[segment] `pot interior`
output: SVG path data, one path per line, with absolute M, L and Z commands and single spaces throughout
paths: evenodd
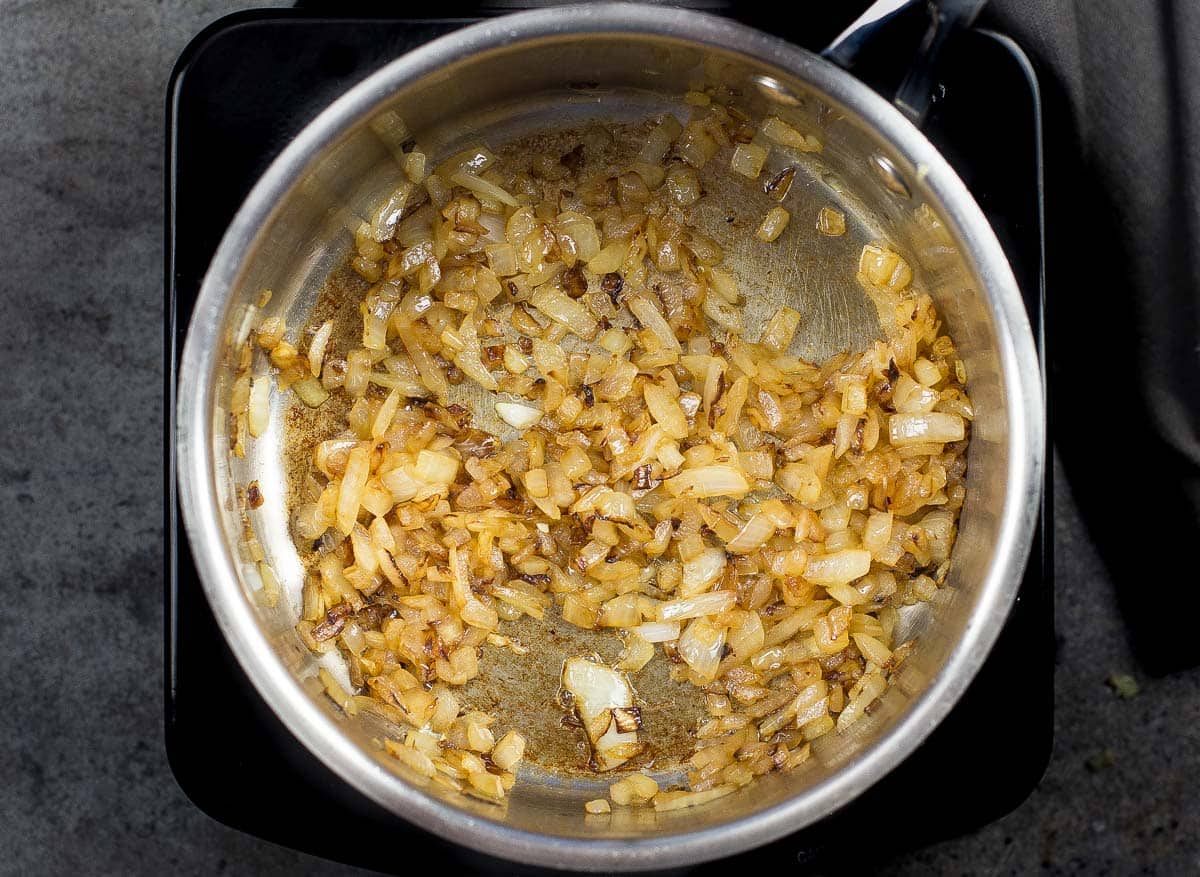
M 462 813 L 462 842 L 489 847 L 488 825 L 560 839 L 629 840 L 629 850 L 652 850 L 656 839 L 717 828 L 792 804 L 787 821 L 768 830 L 777 835 L 832 812 L 910 749 L 895 731 L 945 667 L 980 611 L 1003 615 L 1009 607 L 994 587 L 1004 511 L 1022 486 L 1009 484 L 1011 377 L 1005 375 L 998 352 L 1007 342 L 965 240 L 919 166 L 880 136 L 860 114 L 817 84 L 839 74 L 821 66 L 787 69 L 690 38 L 598 31 L 531 37 L 466 55 L 454 51 L 454 35 L 441 47 L 440 63 L 370 98 L 371 107 L 297 168 L 290 185 L 252 241 L 245 241 L 218 335 L 209 447 L 220 516 L 242 596 L 253 607 L 260 635 L 343 734 L 343 746 L 367 754 L 387 778 L 375 780 L 370 793 L 409 818 L 433 825 L 428 813 Z M 948 581 L 935 601 L 903 609 L 896 642 L 919 634 L 918 645 L 875 710 L 842 735 L 832 733 L 814 743 L 812 759 L 788 773 L 773 773 L 710 805 L 659 814 L 650 808 L 615 808 L 610 817 L 585 816 L 583 802 L 604 795 L 613 777 L 588 772 L 582 735 L 564 731 L 556 698 L 562 661 L 581 641 L 611 660 L 621 646 L 615 636 L 523 620 L 509 627 L 531 649 L 527 656 L 484 661 L 482 675 L 467 687 L 464 701 L 498 715 L 497 728 L 516 727 L 529 738 L 529 755 L 510 797 L 500 806 L 434 787 L 380 750 L 377 741 L 389 731 L 372 716 L 345 717 L 320 691 L 318 665 L 344 676 L 336 656 L 317 660 L 294 633 L 306 564 L 289 524 L 292 500 L 302 484 L 309 443 L 327 427 L 320 418 L 297 414 L 288 395 L 274 394 L 270 427 L 241 460 L 229 454 L 228 407 L 236 352 L 252 326 L 265 316 L 283 316 L 295 344 L 315 311 L 360 288 L 345 267 L 354 241 L 345 228 L 348 214 L 368 217 L 402 172 L 369 121 L 384 112 L 397 113 L 432 161 L 482 141 L 502 156 L 537 145 L 567 150 L 580 130 L 595 124 L 636 134 L 668 110 L 684 117 L 683 92 L 718 83 L 737 90 L 752 117 L 776 115 L 821 139 L 823 151 L 805 155 L 785 202 L 793 224 L 775 246 L 758 246 L 752 234 L 765 211 L 778 202 L 713 161 L 701 173 L 706 192 L 695 222 L 721 244 L 746 296 L 746 325 L 758 324 L 784 304 L 804 315 L 791 352 L 818 363 L 843 349 L 860 350 L 881 332 L 876 309 L 855 278 L 858 255 L 865 242 L 885 241 L 913 265 L 916 285 L 931 294 L 965 362 L 976 412 L 969 455 L 968 490 Z M 636 678 L 658 774 L 670 778 L 687 752 L 703 703 L 651 666 Z M 279 578 L 285 597 L 269 607 L 257 596 L 262 586 L 246 544 L 251 533 Z M 818 212 L 830 204 L 846 215 L 848 233 L 838 238 L 811 233 Z M 256 480 L 265 502 L 254 510 L 244 506 L 244 486 Z M 879 172 L 879 155 L 896 168 L 902 188 Z M 881 771 L 850 776 L 852 766 L 874 758 Z M 255 377 L 269 370 L 261 352 L 253 365 Z M 748 845 L 733 838 L 712 856 Z M 762 179 L 783 168 L 773 154 Z M 326 751 L 320 756 L 337 767 L 341 754 Z M 760 52 L 769 60 L 775 43 L 763 40 Z M 264 288 L 273 291 L 267 306 L 257 307 Z M 904 730 L 923 738 L 929 726 Z

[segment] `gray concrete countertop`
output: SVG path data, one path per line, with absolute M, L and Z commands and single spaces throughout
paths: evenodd
M 0 653 L 8 670 L 0 677 L 0 873 L 23 874 L 350 874 L 347 869 L 245 836 L 211 821 L 188 801 L 172 779 L 163 747 L 162 361 L 163 111 L 166 78 L 178 53 L 204 25 L 244 4 L 233 2 L 0 0 L 0 325 L 4 333 L 0 504 L 12 512 L 5 542 L 10 560 L 1 574 Z M 1079 520 L 1066 481 L 1056 473 L 1057 618 L 1060 640 L 1056 681 L 1056 740 L 1052 762 L 1038 790 L 1013 814 L 976 834 L 897 859 L 884 873 L 1196 873 L 1200 868 L 1200 670 L 1149 679 L 1131 654 L 1111 584 Z M 1131 673 L 1142 689 L 1132 700 L 1118 700 L 1104 682 L 1112 672 Z

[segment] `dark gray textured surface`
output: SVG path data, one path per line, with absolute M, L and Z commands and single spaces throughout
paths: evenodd
M 7 667 L 0 683 L 0 873 L 243 874 L 353 873 L 339 867 L 249 838 L 214 823 L 190 805 L 170 776 L 162 741 L 161 329 L 163 102 L 166 77 L 177 54 L 202 26 L 240 4 L 221 2 L 0 2 L 0 324 L 4 333 L 0 502 L 11 511 L 5 541 L 11 562 L 1 576 L 0 652 Z M 1043 869 L 1064 873 L 1194 873 L 1200 869 L 1200 670 L 1149 679 L 1132 655 L 1112 586 L 1075 509 L 1061 468 L 1056 474 L 1057 617 L 1061 644 L 1056 680 L 1056 741 L 1053 761 L 1038 791 L 1015 813 L 978 834 L 907 856 L 886 868 L 887 873 L 1025 873 Z M 1051 51 L 1068 74 L 1116 64 L 1140 76 L 1138 59 L 1112 52 L 1103 38 L 1137 23 L 1136 11 L 1115 3 L 1116 13 L 1078 39 L 1059 39 Z M 1130 129 L 1106 160 L 1116 166 L 1156 144 L 1138 132 L 1135 107 Z M 1103 681 L 1113 671 L 1134 673 L 1143 688 L 1133 701 L 1116 700 Z M 1120 96 L 1090 93 L 1082 76 L 1066 86 L 1088 112 Z M 1044 37 L 1050 1 L 1027 6 L 1019 26 Z M 1017 703 L 1013 723 L 985 744 L 996 747 L 1021 730 Z M 1112 765 L 1091 771 L 1087 761 L 1111 749 Z M 1190 604 L 1161 606 L 1162 613 L 1190 613 Z

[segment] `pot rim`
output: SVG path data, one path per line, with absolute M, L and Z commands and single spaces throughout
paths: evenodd
M 177 431 L 179 503 L 201 581 L 221 631 L 258 692 L 291 731 L 325 765 L 376 803 L 432 832 L 479 851 L 526 863 L 582 870 L 633 870 L 678 866 L 732 855 L 782 837 L 836 811 L 886 774 L 915 750 L 957 702 L 993 646 L 1015 599 L 1033 535 L 1045 459 L 1045 429 L 1041 374 L 1028 318 L 1007 259 L 977 203 L 940 153 L 896 108 L 862 82 L 817 55 L 746 26 L 712 15 L 673 8 L 620 3 L 602 3 L 522 12 L 480 22 L 434 40 L 390 62 L 336 100 L 289 144 L 256 184 L 226 232 L 203 281 L 185 343 L 180 368 Z M 968 259 L 986 288 L 996 323 L 1009 426 L 1008 495 L 1000 516 L 999 536 L 973 615 L 940 671 L 883 736 L 823 781 L 766 810 L 706 829 L 636 838 L 604 839 L 569 838 L 526 831 L 458 809 L 404 782 L 357 746 L 348 746 L 338 723 L 315 703 L 273 649 L 239 583 L 236 558 L 221 529 L 211 442 L 214 380 L 228 300 L 242 270 L 242 258 L 311 162 L 403 85 L 472 55 L 529 41 L 579 34 L 625 34 L 672 40 L 733 53 L 781 69 L 850 108 L 912 166 L 926 170 L 924 182 L 944 207 L 944 219 L 956 229 Z

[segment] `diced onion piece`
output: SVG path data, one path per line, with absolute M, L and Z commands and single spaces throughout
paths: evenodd
M 806 504 L 815 503 L 821 495 L 822 485 L 821 479 L 812 466 L 807 463 L 799 462 L 789 464 L 781 468 L 776 472 L 775 481 L 781 488 L 799 502 Z
M 663 441 L 657 446 L 656 453 L 657 458 L 662 465 L 665 473 L 670 473 L 676 471 L 684 464 L 685 460 L 676 443 L 667 441 Z
M 516 250 L 509 242 L 486 245 L 485 252 L 489 267 L 498 277 L 507 277 L 517 274 L 519 270 L 517 263 Z
M 679 637 L 681 630 L 679 622 L 648 622 L 631 629 L 646 642 L 653 643 L 672 641 Z
M 693 169 L 685 165 L 673 164 L 666 174 L 665 182 L 667 195 L 677 206 L 686 207 L 696 203 L 702 195 L 702 189 L 698 177 Z
M 700 120 L 693 120 L 684 128 L 676 143 L 675 150 L 677 155 L 694 168 L 700 169 L 714 156 L 720 146 L 710 135 Z
M 533 338 L 532 343 L 532 351 L 534 364 L 544 377 L 557 379 L 565 384 L 568 379 L 568 364 L 566 354 L 560 345 L 551 343 L 540 338 Z
M 704 498 L 716 496 L 742 496 L 750 491 L 750 485 L 740 471 L 728 465 L 714 465 L 691 469 L 686 469 L 663 483 L 672 496 L 687 496 L 695 498 Z
M 741 318 L 741 310 L 718 296 L 714 295 L 705 296 L 703 307 L 704 314 L 721 328 L 731 333 L 740 334 L 744 331 Z
M 515 197 L 497 185 L 474 174 L 464 171 L 460 171 L 450 175 L 450 182 L 463 187 L 485 199 L 499 202 L 514 207 L 519 207 L 520 203 Z
M 585 804 L 585 811 L 589 814 L 596 815 L 607 814 L 611 813 L 611 806 L 608 800 L 603 798 L 588 800 Z
M 756 237 L 767 243 L 773 242 L 780 237 L 790 221 L 790 213 L 783 207 L 777 206 L 770 209 L 765 216 L 756 232 Z
M 352 696 L 346 691 L 329 670 L 321 666 L 318 670 L 318 677 L 327 696 L 347 715 L 354 715 L 357 711 L 357 706 Z
M 755 611 L 734 610 L 731 614 L 735 616 L 731 623 L 726 639 L 726 643 L 733 655 L 740 659 L 747 659 L 761 650 L 765 642 L 765 630 L 760 615 Z
M 758 480 L 771 481 L 774 475 L 774 453 L 766 449 L 739 453 L 739 464 L 746 475 Z
M 881 555 L 891 538 L 894 517 L 892 512 L 873 512 L 869 516 L 863 529 L 862 540 L 863 548 L 871 552 L 872 556 L 877 558 Z
M 449 203 L 451 192 L 450 188 L 443 179 L 437 172 L 426 177 L 423 184 L 432 204 L 439 209 L 443 208 Z
M 674 141 L 682 131 L 682 127 L 678 120 L 672 115 L 666 115 L 655 128 L 651 130 L 638 155 L 639 161 L 648 164 L 660 164 Z
M 823 206 L 818 214 L 816 227 L 819 232 L 828 236 L 840 236 L 846 233 L 845 217 L 843 213 L 829 206 Z
M 859 549 L 849 549 L 822 555 L 813 556 L 809 558 L 804 574 L 806 579 L 816 584 L 845 584 L 866 575 L 870 571 L 871 559 L 870 552 Z
M 640 523 L 642 519 L 638 513 L 636 503 L 631 495 L 621 491 L 605 490 L 595 497 L 594 506 L 596 512 L 606 519 L 629 523 Z
M 444 160 L 436 167 L 435 173 L 444 178 L 449 179 L 454 173 L 462 171 L 475 174 L 481 173 L 488 169 L 495 161 L 495 155 L 484 145 L 480 144 L 463 149 Z
M 378 114 L 370 120 L 369 125 L 373 132 L 392 150 L 399 150 L 409 136 L 409 131 L 407 126 L 400 115 L 395 110 L 388 110 Z
M 457 476 L 459 465 L 458 459 L 446 453 L 422 449 L 418 454 L 415 469 L 415 474 L 420 480 L 430 483 L 441 483 L 448 484 L 454 481 Z
M 333 327 L 332 321 L 325 321 L 314 335 L 309 347 L 308 356 L 309 370 L 314 377 L 319 378 L 321 373 L 323 363 Z
M 877 639 L 866 634 L 852 632 L 851 637 L 864 657 L 878 666 L 882 667 L 890 661 L 893 652 Z
M 460 705 L 456 697 L 449 691 L 443 690 L 436 697 L 434 712 L 428 723 L 430 728 L 437 733 L 443 733 L 448 730 L 460 713 Z
M 615 272 L 622 267 L 629 251 L 629 243 L 622 241 L 615 241 L 604 246 L 592 259 L 587 261 L 587 269 L 594 274 L 603 275 Z
M 709 285 L 709 290 L 719 295 L 723 300 L 732 305 L 739 304 L 741 299 L 740 293 L 736 279 L 726 270 L 716 267 L 709 267 L 702 272 Z
M 252 380 L 248 406 L 248 429 L 251 436 L 257 438 L 268 430 L 270 419 L 271 379 L 268 374 Z
M 753 516 L 743 527 L 733 539 L 726 544 L 726 551 L 732 554 L 748 554 L 760 548 L 775 532 L 775 525 L 768 515 L 760 513 Z
M 387 326 L 388 320 L 400 297 L 398 283 L 386 283 L 377 287 L 378 295 L 372 295 L 369 301 L 369 310 L 364 304 L 363 311 L 363 346 L 375 350 L 385 349 L 386 345 Z M 379 280 L 379 272 L 374 276 L 363 275 L 370 283 Z
M 391 239 L 408 200 L 413 190 L 413 184 L 406 180 L 395 189 L 377 210 L 371 222 L 371 237 L 377 242 L 381 243 Z
M 639 161 L 633 164 L 631 169 L 639 176 L 649 189 L 657 188 L 664 181 L 666 172 L 664 166 L 657 164 L 651 164 Z
M 724 649 L 727 627 L 713 624 L 704 617 L 699 617 L 692 620 L 677 641 L 676 648 L 680 657 L 689 667 L 695 675 L 696 684 L 707 684 L 715 678 Z
M 503 362 L 506 370 L 515 375 L 524 373 L 531 365 L 530 360 L 519 352 L 516 347 L 510 345 L 505 347 L 503 358 Z
M 484 770 L 475 770 L 468 773 L 468 781 L 474 790 L 487 798 L 502 799 L 505 794 L 501 777 Z
M 587 629 L 594 629 L 597 625 L 597 621 L 600 608 L 579 594 L 567 594 L 563 602 L 561 615 L 564 621 L 575 626 Z
M 495 404 L 496 413 L 502 420 L 518 430 L 524 430 L 533 426 L 542 418 L 543 412 L 539 409 L 517 403 L 501 402 Z
M 296 394 L 307 407 L 314 408 L 319 408 L 331 395 L 315 377 L 308 377 L 298 381 L 291 386 L 292 391 Z
M 443 398 L 449 390 L 449 385 L 444 372 L 437 364 L 430 353 L 424 348 L 410 325 L 399 325 L 397 329 L 397 333 L 410 357 L 417 369 L 422 383 L 439 398 Z
M 708 591 L 719 581 L 726 567 L 726 552 L 718 548 L 707 548 L 695 557 L 689 559 L 683 563 L 682 579 L 679 589 L 680 597 L 690 597 Z
M 892 445 L 898 447 L 921 443 L 942 443 L 960 441 L 965 437 L 965 421 L 960 415 L 941 412 L 931 412 L 912 414 L 895 414 L 890 417 L 888 423 L 889 440 Z
M 526 740 L 520 733 L 510 730 L 495 745 L 490 756 L 493 763 L 502 770 L 511 771 L 523 758 L 526 747 Z
M 651 331 L 662 343 L 666 349 L 682 353 L 682 347 L 673 330 L 654 304 L 646 298 L 640 295 L 632 295 L 627 298 L 626 303 L 630 310 L 643 326 Z
M 379 409 L 371 425 L 371 438 L 376 441 L 383 437 L 388 431 L 403 399 L 403 394 L 396 390 L 392 390 Z
M 847 584 L 826 584 L 825 587 L 829 595 L 840 603 L 850 606 L 856 606 L 861 605 L 867 602 L 867 597 L 857 589 Z
M 428 755 L 416 748 L 397 743 L 390 739 L 385 739 L 385 748 L 389 753 L 403 764 L 422 776 L 433 777 L 437 772 L 435 765 Z
M 741 143 L 736 146 L 731 161 L 731 169 L 735 172 L 753 180 L 759 176 L 767 157 L 767 150 L 754 143 Z
M 659 785 L 653 778 L 641 773 L 633 773 L 610 786 L 609 793 L 613 803 L 623 806 L 629 806 L 647 803 L 659 792 Z
M 298 352 L 294 346 L 285 340 L 281 340 L 270 352 L 270 360 L 273 366 L 282 369 L 290 369 L 297 364 L 299 357 Z
M 730 591 L 714 591 L 660 603 L 657 608 L 658 621 L 665 622 L 718 614 L 732 608 L 736 602 L 736 594 Z
M 594 338 L 599 328 L 598 323 L 580 302 L 570 298 L 561 290 L 549 285 L 543 285 L 534 291 L 529 302 L 541 312 L 585 340 Z
M 423 152 L 415 149 L 404 156 L 402 168 L 407 178 L 413 183 L 418 184 L 422 182 L 425 178 L 427 165 L 426 156 Z
M 395 235 L 395 240 L 404 248 L 411 248 L 423 242 L 432 241 L 432 219 L 435 211 L 432 205 L 427 204 L 407 216 L 398 224 Z M 380 246 L 377 258 L 382 258 L 386 255 Z
M 623 673 L 582 657 L 571 657 L 565 661 L 562 677 L 563 687 L 572 694 L 574 707 L 591 744 L 597 768 L 602 771 L 612 770 L 624 763 L 641 749 L 638 739 L 637 730 L 623 731 L 618 728 L 616 712 L 634 708 L 632 689 Z
M 932 387 L 941 381 L 943 376 L 941 372 L 936 365 L 926 358 L 922 357 L 913 362 L 913 374 L 921 384 L 928 387 Z
M 689 434 L 689 426 L 682 408 L 669 391 L 656 384 L 647 383 L 642 387 L 647 407 L 655 421 L 662 427 L 664 433 L 672 438 L 679 440 L 687 438 Z
M 860 681 L 860 690 L 846 705 L 838 717 L 836 726 L 839 731 L 844 731 L 866 713 L 867 707 L 883 694 L 887 687 L 887 680 L 880 671 L 863 677 Z
M 467 741 L 469 749 L 483 753 L 490 753 L 495 745 L 494 735 L 487 727 L 475 722 L 467 722 Z
M 867 407 L 866 383 L 860 379 L 846 383 L 843 389 L 841 407 L 842 411 L 847 414 L 861 415 L 865 414 Z
M 259 561 L 257 565 L 260 576 L 262 586 L 257 595 L 257 599 L 264 605 L 271 608 L 277 605 L 279 597 L 282 592 L 280 584 L 274 571 L 266 561 Z
M 705 266 L 710 267 L 720 262 L 724 257 L 724 252 L 720 245 L 713 239 L 694 230 L 688 235 L 687 246 L 699 264 Z
M 399 467 L 388 472 L 380 478 L 380 482 L 391 494 L 394 503 L 403 503 L 414 499 L 423 492 L 424 485 L 409 473 L 408 467 Z
M 619 329 L 611 328 L 603 332 L 596 341 L 600 347 L 616 356 L 623 356 L 633 347 L 633 342 L 627 333 Z
M 463 373 L 485 389 L 493 391 L 499 389 L 495 379 L 481 361 L 481 347 L 475 326 L 473 315 L 469 314 L 463 319 L 458 332 L 458 337 L 462 342 L 464 348 L 453 356 L 454 362 Z
M 801 728 L 828 717 L 829 704 L 828 685 L 821 679 L 803 688 L 788 708 L 796 727 Z
M 912 271 L 907 262 L 891 249 L 879 245 L 869 244 L 864 246 L 860 256 L 859 267 L 859 275 L 871 284 L 897 292 L 901 291 L 909 285 L 912 279 Z
M 768 322 L 764 330 L 759 343 L 771 350 L 777 352 L 782 352 L 790 346 L 801 319 L 801 313 L 789 307 L 781 307 Z
M 773 554 L 769 558 L 769 566 L 773 574 L 780 576 L 795 576 L 802 575 L 807 567 L 808 559 L 808 554 L 803 548 L 794 548 Z
M 549 496 L 549 491 L 547 479 L 546 470 L 542 468 L 536 468 L 526 472 L 524 476 L 525 487 L 530 496 L 534 498 L 544 498 Z
M 767 139 L 784 146 L 803 152 L 813 152 L 820 151 L 820 142 L 813 137 L 805 135 L 792 126 L 776 117 L 768 117 L 763 123 L 760 129 L 762 133 Z
M 336 517 L 337 526 L 342 533 L 350 534 L 357 518 L 361 497 L 370 473 L 369 449 L 357 444 L 349 453 L 338 494 Z
M 686 791 L 672 791 L 660 792 L 653 798 L 653 805 L 656 812 L 664 812 L 698 806 L 720 798 L 737 790 L 737 786 L 730 784 L 722 784 L 709 789 L 694 792 Z
M 653 644 L 643 639 L 635 632 L 631 632 L 626 638 L 625 647 L 622 651 L 617 668 L 629 672 L 637 672 L 653 659 L 655 652 Z
M 906 374 L 901 373 L 894 385 L 893 402 L 897 412 L 905 414 L 924 413 L 932 411 L 937 404 L 940 397 L 937 391 L 929 387 L 920 385 Z
M 743 375 L 734 381 L 721 398 L 721 405 L 725 410 L 717 414 L 713 426 L 719 433 L 732 434 L 737 431 L 739 418 L 749 393 L 749 379 Z
M 451 595 L 460 612 L 462 620 L 465 624 L 485 630 L 494 630 L 499 622 L 497 613 L 492 605 L 483 603 L 475 594 L 471 586 L 470 574 L 464 550 L 456 546 L 449 550 L 449 564 L 451 575 Z
M 575 212 L 567 211 L 559 215 L 557 219 L 557 228 L 558 234 L 567 236 L 574 242 L 576 255 L 579 260 L 587 262 L 594 258 L 600 251 L 600 242 L 594 222 L 591 217 Z
M 830 655 L 840 651 L 849 645 L 848 625 L 852 615 L 852 607 L 847 605 L 842 605 L 830 610 L 828 614 L 815 619 L 812 627 L 816 648 L 822 655 Z

